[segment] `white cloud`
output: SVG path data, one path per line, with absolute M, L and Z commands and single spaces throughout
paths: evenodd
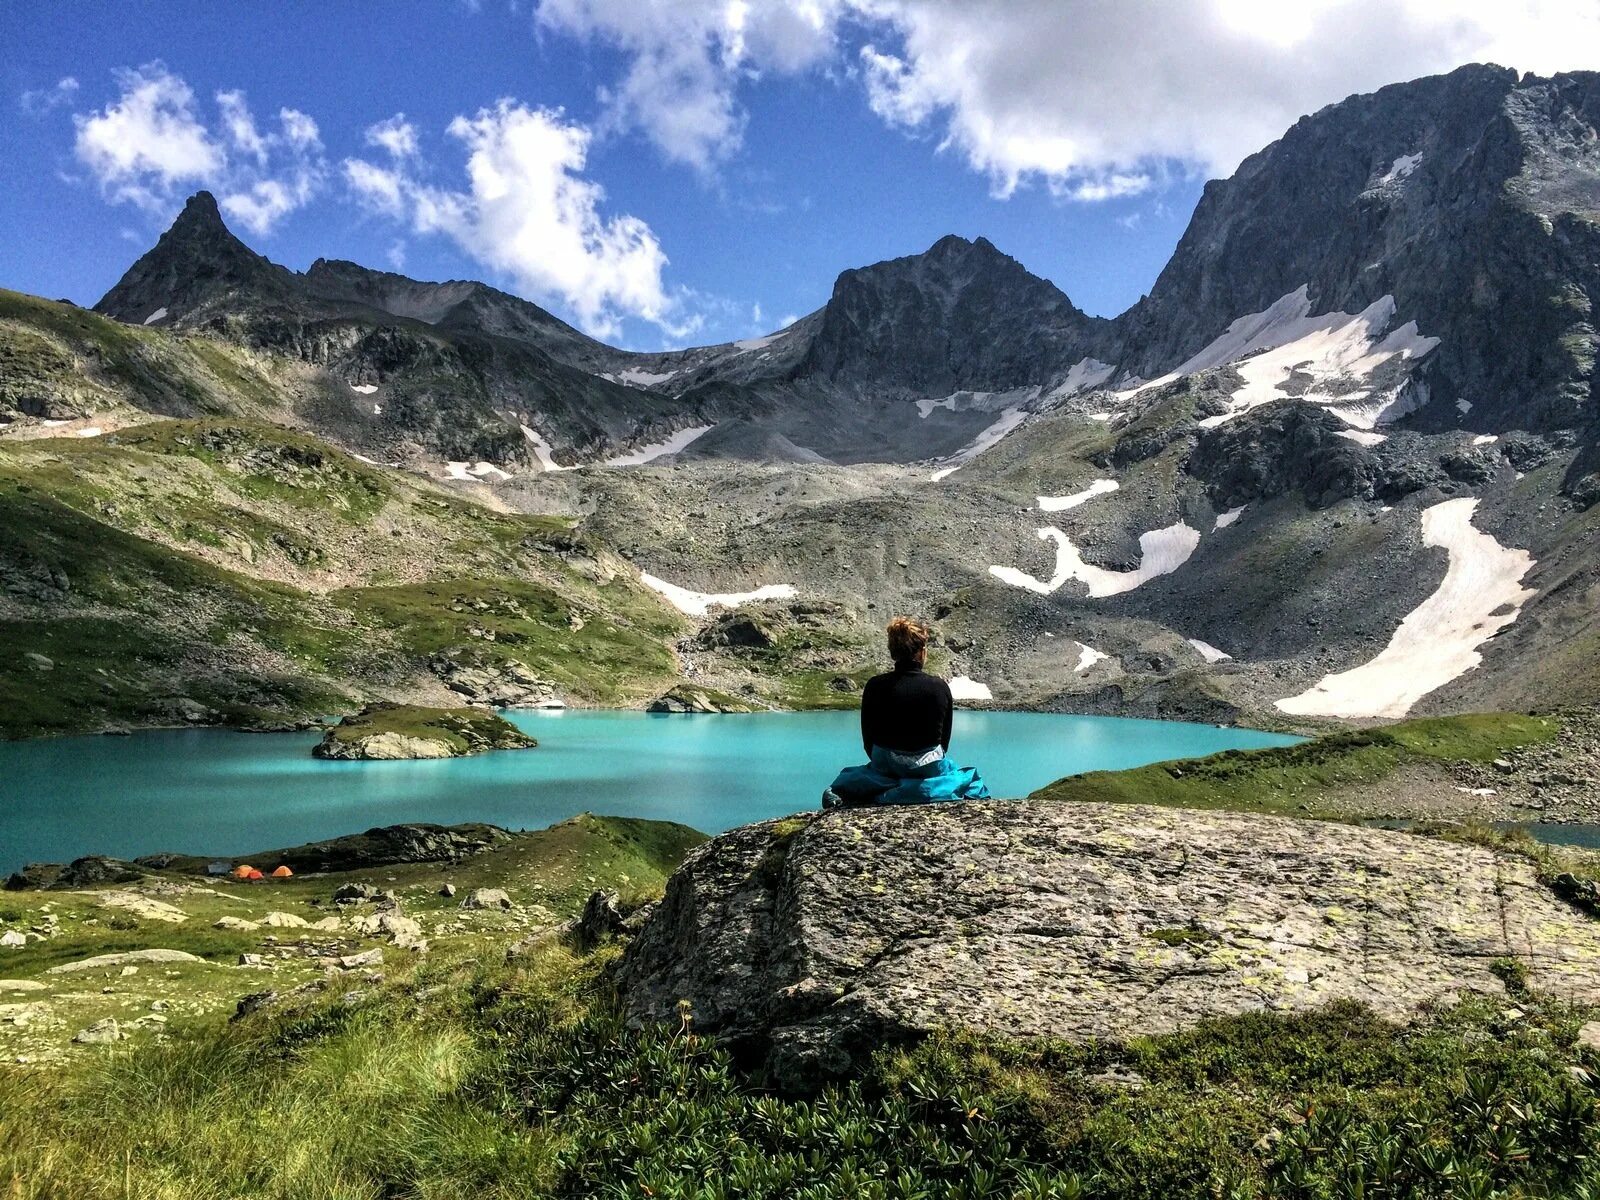
M 740 146 L 746 117 L 735 95 L 739 83 L 765 72 L 796 73 L 831 55 L 842 0 L 541 0 L 535 13 L 540 28 L 582 39 L 598 39 L 620 47 L 628 56 L 628 66 L 618 81 L 600 91 L 608 128 L 640 128 L 668 158 L 705 170 Z
M 80 87 L 78 80 L 71 76 L 64 76 L 54 86 L 47 88 L 26 90 L 20 94 L 20 105 L 25 112 L 35 116 L 41 116 L 59 107 L 72 102 Z
M 342 164 L 346 180 L 362 201 L 383 215 L 399 218 L 407 212 L 407 192 L 410 182 L 399 170 L 377 165 L 364 160 L 348 159 Z
M 152 63 L 140 68 L 120 70 L 115 74 L 122 91 L 118 101 L 89 116 L 76 116 L 76 154 L 111 197 L 150 207 L 162 206 L 174 187 L 212 179 L 224 167 L 225 155 L 196 115 L 194 93 L 184 81 L 168 72 L 160 63 Z
M 1478 60 L 1542 73 L 1591 67 L 1600 60 L 1600 7 L 1557 0 L 1244 0 L 984 0 L 679 0 L 671 5 L 632 0 L 543 0 L 537 13 L 541 28 L 619 48 L 627 65 L 603 95 L 610 123 L 643 129 L 668 157 L 705 167 L 739 146 L 746 118 L 739 91 L 764 74 L 841 64 L 860 81 L 872 110 L 889 125 L 934 135 L 938 146 L 987 176 L 998 196 L 1037 181 L 1063 196 L 1089 201 L 1128 196 L 1159 184 L 1165 170 L 1229 173 L 1243 157 L 1281 135 L 1298 117 L 1351 94 Z
M 263 166 L 266 162 L 268 151 L 266 139 L 262 137 L 256 127 L 253 115 L 249 109 L 243 91 L 220 91 L 216 97 L 222 119 L 223 129 L 231 145 L 237 150 L 255 159 Z
M 217 189 L 223 209 L 254 233 L 267 234 L 281 218 L 308 202 L 319 188 L 325 173 L 322 144 L 315 120 L 291 108 L 279 109 L 277 131 L 262 133 L 242 91 L 224 89 L 215 96 L 219 116 L 214 128 L 202 120 L 192 88 L 158 61 L 114 73 L 121 95 L 102 110 L 75 116 L 77 156 L 113 202 L 130 202 L 165 217 L 182 191 L 198 185 Z
M 354 159 L 344 162 L 345 177 L 360 199 L 381 215 L 405 215 L 416 234 L 443 233 L 479 262 L 513 279 L 518 289 L 538 299 L 566 304 L 583 327 L 599 336 L 616 336 L 625 316 L 649 321 L 676 337 L 691 332 L 696 322 L 682 313 L 682 297 L 668 293 L 662 278 L 668 259 L 647 223 L 631 215 L 603 213 L 604 189 L 583 175 L 592 134 L 557 111 L 529 107 L 504 99 L 493 108 L 453 119 L 447 131 L 467 148 L 465 191 L 425 185 L 410 169 Z
M 393 158 L 401 160 L 415 157 L 418 152 L 418 137 L 414 126 L 407 122 L 403 113 L 397 113 L 392 117 L 371 126 L 365 131 L 365 140 L 369 145 L 383 149 Z

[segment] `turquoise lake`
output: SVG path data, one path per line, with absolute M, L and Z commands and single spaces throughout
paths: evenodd
M 540 741 L 540 748 L 440 761 L 382 763 L 326 762 L 310 756 L 319 734 L 250 734 L 211 730 L 151 731 L 124 737 L 88 737 L 0 744 L 0 870 L 9 871 L 28 861 L 66 861 L 89 852 L 128 857 L 164 851 L 226 855 L 298 844 L 400 822 L 490 822 L 514 829 L 543 827 L 582 811 L 678 821 L 709 833 L 812 807 L 838 767 L 862 760 L 857 712 L 736 715 L 655 715 L 632 712 L 567 710 L 505 714 Z M 981 768 L 995 796 L 1020 796 L 1065 775 L 1239 749 L 1291 744 L 1299 739 L 1247 729 L 1134 719 L 1003 712 L 957 712 L 952 739 L 954 759 Z

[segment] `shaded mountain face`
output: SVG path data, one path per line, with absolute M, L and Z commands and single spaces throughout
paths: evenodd
M 517 468 L 554 460 L 552 447 L 562 446 L 566 457 L 627 443 L 639 430 L 682 423 L 681 406 L 664 396 L 625 385 L 574 362 L 609 351 L 535 305 L 474 282 L 423 283 L 349 263 L 319 260 L 303 275 L 279 266 L 252 252 L 226 228 L 212 196 L 203 192 L 192 197 L 172 227 L 98 304 L 96 311 L 131 323 L 205 332 L 255 348 L 290 355 L 316 368 L 322 386 L 302 397 L 297 416 L 350 447 L 385 456 L 483 460 Z
M 867 388 L 897 389 L 916 396 L 939 396 L 962 390 L 1003 391 L 1046 382 L 1109 341 L 1110 322 L 1086 316 L 1056 286 L 1032 274 L 982 237 L 972 242 L 950 235 L 925 252 L 841 274 L 796 374 Z
M 1122 368 L 1147 379 L 1172 370 L 1246 314 L 1261 313 L 1298 288 L 1306 288 L 1312 313 L 1360 313 L 1385 297 L 1393 297 L 1393 326 L 1409 320 L 1439 344 L 1420 373 L 1413 426 L 1438 429 L 1462 426 L 1481 431 L 1570 427 L 1593 419 L 1595 337 L 1592 309 L 1600 294 L 1600 75 L 1583 73 L 1538 79 L 1493 66 L 1472 66 L 1345 100 L 1299 122 L 1280 140 L 1245 161 L 1231 179 L 1209 183 L 1179 246 L 1148 297 L 1118 319 Z

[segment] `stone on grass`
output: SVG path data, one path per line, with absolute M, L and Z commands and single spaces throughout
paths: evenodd
M 75 1035 L 71 1041 L 80 1044 L 108 1044 L 123 1040 L 127 1035 L 122 1032 L 116 1019 L 108 1017 L 95 1022 Z
M 475 888 L 470 891 L 459 906 L 464 909 L 491 909 L 510 910 L 514 906 L 508 894 L 503 889 L 483 888 Z
M 46 969 L 46 974 L 60 974 L 122 966 L 127 963 L 201 963 L 205 961 L 197 956 L 186 952 L 169 949 L 146 949 L 101 955 L 57 965 Z

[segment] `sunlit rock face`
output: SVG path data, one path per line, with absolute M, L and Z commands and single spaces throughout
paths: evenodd
M 616 971 L 633 1021 L 679 1023 L 686 1009 L 697 1030 L 716 1034 L 769 1067 L 782 1087 L 812 1089 L 884 1046 L 952 1025 L 1025 1038 L 1119 1038 L 1178 1029 L 1210 1016 L 1314 1007 L 1338 999 L 1357 999 L 1389 1018 L 1406 1019 L 1432 1000 L 1469 991 L 1504 993 L 1495 960 L 1520 960 L 1534 987 L 1591 1003 L 1600 998 L 1600 928 L 1536 881 L 1531 862 L 1471 846 L 1340 824 L 1223 813 L 1076 803 L 998 802 L 836 812 L 750 826 L 723 834 L 690 856 Z

